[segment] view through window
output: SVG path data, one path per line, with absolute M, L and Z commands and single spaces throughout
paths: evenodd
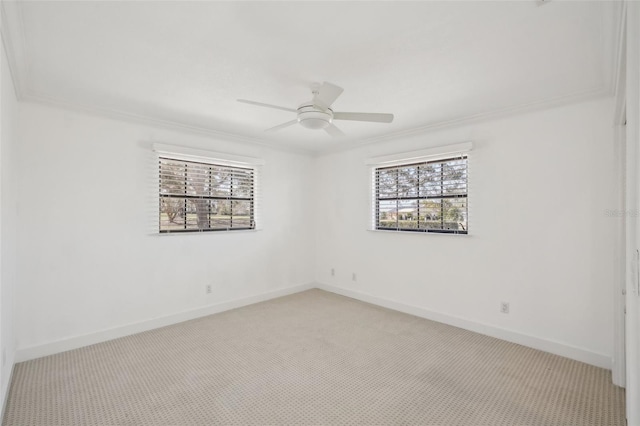
M 467 155 L 457 157 L 374 169 L 375 201 L 374 205 L 375 229 L 386 230 L 468 234 L 467 177 Z
M 159 203 L 160 207 L 159 228 L 160 233 L 173 232 L 191 232 L 245 230 L 255 228 L 254 203 L 255 171 L 250 168 L 245 168 L 178 160 L 169 158 L 159 158 Z

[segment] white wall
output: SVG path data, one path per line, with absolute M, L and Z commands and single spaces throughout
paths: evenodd
M 309 223 L 313 200 L 310 195 L 312 158 L 251 145 L 220 141 L 191 134 L 179 133 L 32 104 L 22 104 L 20 118 L 21 142 L 19 154 L 19 258 L 20 284 L 17 294 L 17 326 L 22 360 L 56 351 L 55 345 L 38 351 L 50 343 L 168 316 L 212 305 L 300 285 L 309 285 L 313 280 L 312 230 Z M 263 230 L 245 232 L 162 235 L 153 232 L 149 224 L 157 222 L 157 166 L 149 146 L 154 141 L 265 159 L 262 174 L 263 206 Z M 213 294 L 205 295 L 205 284 L 213 284 Z M 101 337 L 115 337 L 122 333 L 116 332 Z M 80 339 L 75 343 L 87 343 L 92 339 Z
M 1 96 L 0 115 L 0 405 L 3 407 L 10 380 L 16 346 L 14 328 L 14 292 L 17 277 L 16 266 L 16 254 L 17 222 L 16 213 L 17 201 L 15 165 L 16 158 L 15 149 L 17 142 L 16 117 L 17 111 L 17 102 L 8 64 L 4 49 L 4 45 L 0 42 L 0 92 Z
M 436 318 L 463 326 L 476 323 L 478 330 L 602 366 L 609 366 L 612 353 L 612 280 L 614 268 L 616 218 L 604 213 L 617 205 L 613 125 L 613 100 L 605 99 L 433 132 L 424 136 L 365 146 L 317 158 L 102 118 L 34 104 L 20 104 L 19 124 L 21 140 L 17 154 L 19 219 L 17 228 L 19 285 L 16 306 L 19 360 L 70 348 L 64 341 L 85 344 L 135 331 L 130 325 L 313 282 L 359 297 L 413 307 Z M 154 236 L 149 227 L 155 215 L 153 189 L 156 170 L 149 144 L 154 141 L 263 158 L 264 230 L 255 232 Z M 470 140 L 476 144 L 470 156 L 470 236 L 369 232 L 369 177 L 365 158 Z M 500 301 L 511 303 L 509 316 L 499 312 Z M 206 283 L 214 284 L 213 295 L 203 294 Z
M 617 207 L 617 199 L 613 131 L 613 99 L 606 99 L 552 109 L 430 133 L 423 136 L 365 146 L 319 157 L 316 175 L 316 279 L 327 288 L 413 312 L 537 347 L 609 368 L 612 354 L 613 291 L 615 232 L 619 218 L 607 217 L 605 210 Z M 364 163 L 366 158 L 472 140 L 476 145 L 469 157 L 470 189 L 470 235 L 462 236 L 368 231 L 370 175 Z M 500 313 L 500 301 L 510 302 L 510 315 Z

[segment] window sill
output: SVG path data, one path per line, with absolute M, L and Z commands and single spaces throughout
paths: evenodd
M 208 234 L 221 235 L 234 234 L 253 233 L 262 231 L 262 229 L 241 229 L 243 230 L 223 231 L 206 231 L 184 232 L 179 231 L 175 232 L 159 232 L 157 231 L 151 234 L 153 236 L 184 236 L 199 235 Z
M 390 230 L 374 229 L 368 228 L 367 231 L 377 233 L 399 234 L 404 235 L 412 234 L 419 235 L 436 235 L 454 237 L 471 237 L 471 234 L 467 233 L 463 234 L 464 233 L 429 232 L 415 231 L 402 231 Z

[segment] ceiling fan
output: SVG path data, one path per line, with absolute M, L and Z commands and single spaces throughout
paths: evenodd
M 327 81 L 312 90 L 313 97 L 310 101 L 304 102 L 296 109 L 284 107 L 248 100 L 240 99 L 236 101 L 248 104 L 292 112 L 297 114 L 297 118 L 266 130 L 266 132 L 274 132 L 296 124 L 298 123 L 304 127 L 310 129 L 324 129 L 327 133 L 333 137 L 345 136 L 343 132 L 333 124 L 333 120 L 344 120 L 387 123 L 391 123 L 394 117 L 393 114 L 377 113 L 335 112 L 332 110 L 331 106 L 342 93 L 344 89 L 328 82 Z

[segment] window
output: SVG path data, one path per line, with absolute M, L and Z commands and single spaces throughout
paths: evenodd
M 467 201 L 467 158 L 465 154 L 451 158 L 374 168 L 374 215 L 375 229 L 382 230 L 467 234 L 468 230 L 467 218 L 468 214 Z
M 247 168 L 159 157 L 159 229 L 160 233 L 179 232 L 226 231 L 255 229 L 254 204 L 255 170 L 251 168 Z

